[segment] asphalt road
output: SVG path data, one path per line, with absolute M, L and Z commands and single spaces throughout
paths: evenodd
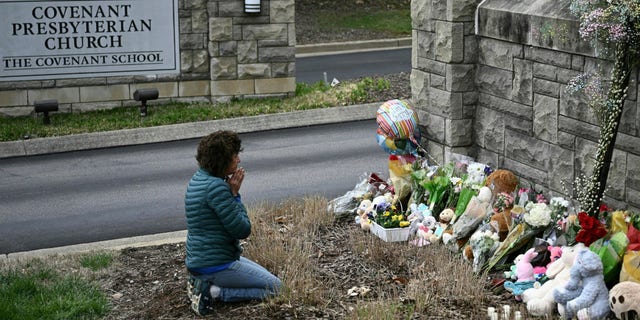
M 309 84 L 324 80 L 324 73 L 327 72 L 327 80 L 329 83 L 335 78 L 340 81 L 354 78 L 380 75 L 403 72 L 407 73 L 411 72 L 411 48 L 401 48 L 388 50 L 359 52 L 307 57 L 301 58 L 296 58 L 296 81 Z
M 180 230 L 185 229 L 183 198 L 186 185 L 197 166 L 194 156 L 198 139 L 174 142 L 93 150 L 0 160 L 0 254 Z M 331 199 L 350 191 L 367 172 L 379 172 L 388 177 L 387 156 L 376 143 L 375 136 L 376 124 L 374 120 L 241 134 L 244 150 L 241 154 L 241 165 L 248 171 L 241 192 L 244 201 L 249 207 L 263 201 L 278 202 L 289 197 L 319 194 Z

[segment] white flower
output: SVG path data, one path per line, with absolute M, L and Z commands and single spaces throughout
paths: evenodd
M 486 166 L 484 164 L 476 162 L 472 162 L 467 168 L 467 173 L 471 176 L 476 176 L 480 175 L 484 176 L 484 171 Z
M 477 243 L 484 241 L 492 240 L 495 241 L 499 241 L 499 237 L 497 233 L 495 233 L 490 230 L 486 230 L 484 231 L 478 232 L 474 232 L 474 234 L 470 237 L 470 241 Z
M 457 177 L 452 177 L 451 176 L 450 181 L 452 184 L 452 185 L 457 186 L 462 180 L 461 178 Z
M 486 167 L 486 165 L 476 162 L 472 162 L 474 163 L 469 164 L 467 168 L 467 173 L 468 175 L 466 180 L 465 181 L 466 184 L 471 186 L 476 185 L 481 185 L 485 178 L 485 173 L 484 171 Z
M 561 197 L 553 197 L 550 201 L 550 206 L 554 207 L 555 208 L 564 208 L 564 209 L 568 208 L 570 204 L 569 201 Z
M 544 203 L 536 203 L 530 202 L 525 206 L 526 212 L 523 217 L 524 221 L 528 224 L 534 227 L 541 227 L 549 225 L 551 222 L 551 209 Z

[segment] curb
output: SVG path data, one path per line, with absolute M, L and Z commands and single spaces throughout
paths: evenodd
M 360 41 L 344 42 L 324 43 L 320 44 L 300 45 L 296 45 L 296 57 L 305 57 L 309 56 L 342 53 L 391 49 L 396 48 L 406 48 L 412 46 L 412 39 L 410 36 L 405 38 L 387 39 Z
M 86 253 L 105 250 L 112 251 L 128 248 L 152 246 L 159 245 L 181 243 L 186 241 L 187 230 L 171 232 L 142 236 L 102 241 L 90 243 L 42 249 L 37 250 L 4 254 L 0 255 L 0 262 L 7 261 L 15 261 L 25 259 L 58 255 Z

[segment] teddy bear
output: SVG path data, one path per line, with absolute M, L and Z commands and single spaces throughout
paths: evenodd
M 553 293 L 553 288 L 564 286 L 569 279 L 571 267 L 578 252 L 586 248 L 583 243 L 579 243 L 570 247 L 551 247 L 551 254 L 554 261 L 549 264 L 546 271 L 546 276 L 550 279 L 542 284 L 538 282 L 534 283 L 534 287 L 526 290 L 522 293 L 521 298 L 525 304 L 530 315 L 537 316 L 551 316 L 556 308 L 556 304 L 554 300 Z
M 498 234 L 500 241 L 504 241 L 508 234 L 512 223 L 512 218 L 510 213 L 510 209 L 509 209 L 502 212 L 498 212 L 493 214 L 490 219 L 489 223 L 497 234 Z
M 430 241 L 433 243 L 439 242 L 445 234 L 451 234 L 450 226 L 454 221 L 455 216 L 456 218 L 455 212 L 451 209 L 447 208 L 442 211 L 439 215 L 439 222 L 435 227 L 433 235 L 431 237 Z
M 597 254 L 588 249 L 583 249 L 578 252 L 570 271 L 570 276 L 568 281 L 563 286 L 557 287 L 553 290 L 554 301 L 558 303 L 558 312 L 567 319 L 572 319 L 575 315 L 580 320 L 588 319 L 592 320 L 599 319 L 604 319 L 610 311 L 609 300 L 609 293 L 604 280 L 602 261 Z
M 538 254 L 534 248 L 530 248 L 525 252 L 520 260 L 516 264 L 516 274 L 517 280 L 514 282 L 510 281 L 506 281 L 504 284 L 505 289 L 510 292 L 515 296 L 517 300 L 521 299 L 521 294 L 526 290 L 533 287 L 535 282 L 534 274 L 533 270 L 533 266 L 531 262 Z
M 490 188 L 494 196 L 503 192 L 509 194 L 514 192 L 519 184 L 518 179 L 514 173 L 508 170 L 502 169 L 498 169 L 490 174 L 485 181 L 485 186 Z
M 629 281 L 623 281 L 613 286 L 609 293 L 609 302 L 611 310 L 614 312 L 617 319 L 632 319 L 631 312 L 632 310 L 636 315 L 640 315 L 640 283 Z
M 410 235 L 416 235 L 419 227 L 423 222 L 425 217 L 432 215 L 431 211 L 426 204 L 422 203 L 418 204 L 412 203 L 409 207 L 410 213 L 406 220 L 410 222 Z
M 371 222 L 369 218 L 369 215 L 373 209 L 372 201 L 368 199 L 363 199 L 360 203 L 356 209 L 356 223 L 359 223 L 360 227 L 365 231 L 369 231 L 371 227 Z
M 418 227 L 417 234 L 417 239 L 412 243 L 418 246 L 422 246 L 430 244 L 437 221 L 436 221 L 435 217 L 431 216 L 426 216 Z
M 472 233 L 476 230 L 483 220 L 491 210 L 491 204 L 490 202 L 492 197 L 491 190 L 487 187 L 481 187 L 477 195 L 472 198 L 466 208 L 464 213 L 460 216 L 454 224 L 452 229 L 453 231 L 451 237 L 443 238 L 443 242 L 449 245 L 452 250 L 457 251 L 462 249 L 468 240 Z

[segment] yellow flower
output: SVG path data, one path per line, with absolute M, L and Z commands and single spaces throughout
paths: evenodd
M 410 222 L 408 221 L 401 221 L 399 225 L 401 227 L 406 227 L 410 225 Z
M 389 211 L 385 211 L 383 215 L 386 216 L 390 216 L 390 212 Z

